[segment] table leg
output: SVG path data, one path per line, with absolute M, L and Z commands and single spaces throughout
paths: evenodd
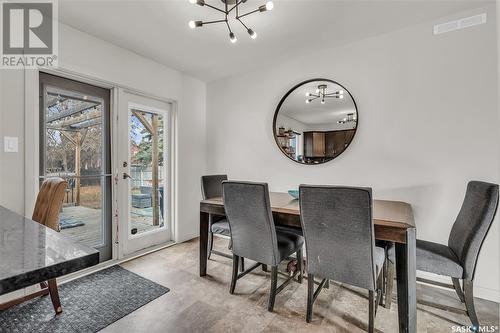
M 60 314 L 62 311 L 62 309 L 58 292 L 58 289 L 56 279 L 54 278 L 55 279 L 48 280 L 48 286 L 49 292 L 54 309 L 56 313 L 56 314 Z
M 416 333 L 416 317 L 417 315 L 416 304 L 416 233 L 414 227 L 410 229 L 407 229 L 406 238 L 406 244 L 396 243 L 397 292 L 398 306 L 399 330 L 400 333 Z
M 200 212 L 200 228 L 199 232 L 200 234 L 199 247 L 200 245 L 199 254 L 200 259 L 199 268 L 199 276 L 206 276 L 207 262 L 207 253 L 209 224 L 209 214 L 204 212 Z

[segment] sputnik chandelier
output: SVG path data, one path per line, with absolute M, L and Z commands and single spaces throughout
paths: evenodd
M 354 113 L 348 113 L 346 117 L 341 120 L 337 121 L 338 124 L 355 123 L 357 122 L 357 118 L 355 117 Z
M 327 90 L 327 85 L 325 84 L 321 84 L 320 86 L 319 84 L 314 94 L 307 91 L 306 96 L 309 99 L 306 99 L 306 103 L 308 104 L 317 99 L 321 99 L 321 104 L 325 104 L 325 99 L 330 98 L 343 99 L 343 90 L 341 90 L 334 92 L 328 93 Z
M 243 3 L 247 2 L 249 0 L 221 0 L 224 5 L 224 9 L 221 9 L 206 3 L 206 0 L 189 0 L 190 3 L 208 7 L 213 9 L 224 14 L 224 18 L 219 20 L 211 21 L 201 21 L 201 20 L 189 22 L 189 27 L 193 29 L 199 27 L 210 24 L 219 23 L 225 23 L 229 31 L 229 38 L 232 43 L 236 43 L 237 39 L 236 35 L 233 32 L 229 23 L 228 19 L 230 14 L 234 11 L 236 20 L 240 22 L 247 31 L 251 38 L 253 39 L 257 38 L 257 33 L 252 29 L 247 26 L 241 19 L 246 16 L 250 15 L 257 12 L 263 12 L 268 11 L 273 9 L 274 5 L 272 1 L 268 1 L 263 5 L 252 11 L 248 12 L 244 14 L 240 14 L 239 10 L 239 6 Z

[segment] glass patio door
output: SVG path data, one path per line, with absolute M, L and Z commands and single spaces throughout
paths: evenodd
M 170 207 L 172 187 L 170 172 L 171 155 L 170 151 L 171 143 L 170 116 L 171 104 L 164 102 L 122 91 L 119 95 L 119 134 L 120 138 L 119 159 L 121 169 L 119 173 L 120 183 L 120 198 L 121 202 L 119 214 L 121 253 L 126 255 L 151 246 L 165 243 L 170 240 L 171 235 L 170 224 L 171 211 Z
M 40 183 L 48 177 L 60 177 L 68 181 L 60 219 L 60 232 L 65 235 L 81 243 L 99 250 L 101 262 L 110 259 L 112 255 L 111 246 L 111 178 L 110 147 L 110 90 L 40 72 Z

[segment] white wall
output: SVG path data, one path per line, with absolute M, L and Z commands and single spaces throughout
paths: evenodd
M 499 43 L 500 35 L 500 23 L 498 18 L 500 18 L 500 0 L 496 0 L 496 14 L 497 20 L 496 24 L 497 28 L 497 109 L 499 116 L 499 122 L 500 120 L 500 41 Z M 500 240 L 500 228 L 497 228 L 497 234 Z M 498 266 L 500 266 L 500 257 L 499 255 L 498 262 Z
M 62 69 L 140 91 L 163 98 L 172 99 L 178 103 L 177 125 L 178 171 L 177 185 L 178 189 L 178 197 L 177 226 L 175 236 L 176 240 L 180 241 L 195 237 L 200 218 L 194 207 L 198 207 L 200 196 L 199 178 L 206 170 L 205 141 L 206 134 L 205 117 L 206 84 L 202 82 L 150 60 L 67 26 L 61 24 L 59 30 L 59 65 Z M 37 179 L 25 179 L 24 167 L 30 167 L 31 162 L 25 158 L 24 142 L 34 140 L 29 132 L 25 137 L 24 107 L 25 95 L 24 74 L 22 70 L 1 70 L 2 97 L 0 103 L 0 135 L 3 148 L 3 136 L 17 136 L 20 140 L 20 152 L 15 154 L 0 153 L 1 168 L 0 173 L 0 204 L 23 214 L 33 203 L 25 201 L 24 181 L 36 184 Z M 28 115 L 39 110 L 26 110 Z
M 1 90 L 2 95 L 0 101 L 0 180 L 0 204 L 18 212 L 24 212 L 24 153 L 22 148 L 24 143 L 24 74 L 21 70 L 0 70 Z M 4 153 L 4 136 L 19 137 L 20 153 Z
M 193 110 L 198 112 L 179 112 L 178 123 L 178 151 L 179 155 L 177 167 L 178 173 L 178 183 L 177 187 L 179 192 L 178 208 L 179 220 L 182 225 L 179 231 L 180 233 L 176 240 L 186 240 L 199 236 L 199 202 L 201 199 L 201 175 L 206 174 L 206 163 L 207 159 L 206 150 L 206 84 L 198 80 L 187 77 L 184 77 L 182 81 L 183 90 L 180 98 L 182 102 L 180 108 L 186 110 Z
M 270 190 L 281 191 L 297 187 L 300 183 L 361 185 L 373 187 L 375 198 L 407 201 L 413 206 L 417 227 L 417 238 L 445 243 L 462 202 L 467 181 L 472 179 L 499 182 L 499 126 L 497 108 L 496 47 L 495 6 L 451 16 L 450 19 L 488 11 L 488 24 L 437 36 L 433 36 L 431 22 L 363 40 L 338 48 L 311 51 L 308 56 L 291 57 L 285 62 L 245 74 L 208 83 L 207 97 L 208 172 L 227 173 L 231 179 L 243 179 L 269 182 Z M 323 165 L 305 166 L 294 163 L 284 156 L 277 147 L 272 136 L 272 122 L 275 108 L 282 96 L 297 83 L 313 77 L 324 77 L 341 83 L 352 93 L 359 109 L 359 127 L 353 142 L 347 151 L 333 161 Z M 499 301 L 499 224 L 496 220 L 483 247 L 477 271 L 476 295 Z
M 497 30 L 497 111 L 499 116 L 498 119 L 500 125 L 500 40 L 499 42 L 500 36 L 500 23 L 498 18 L 500 18 L 500 0 L 496 0 L 496 14 L 497 20 L 496 24 Z M 499 240 L 500 238 L 500 228 L 497 227 L 497 235 Z M 500 255 L 498 259 L 497 257 L 497 263 L 499 267 L 500 265 Z
M 307 125 L 295 119 L 289 117 L 284 114 L 280 114 L 276 122 L 276 131 L 278 132 L 280 127 L 282 127 L 286 130 L 292 129 L 294 131 L 301 133 L 307 128 Z
M 0 134 L 3 133 L 3 124 L 5 123 L 3 117 L 3 108 L 4 110 L 3 103 L 3 76 L 3 72 L 4 71 L 0 70 Z M 3 138 L 4 137 L 0 136 L 0 179 L 2 179 L 3 151 Z M 1 182 L 0 184 L 0 202 L 4 201 L 3 200 L 2 197 Z
M 281 126 L 288 130 L 290 128 L 297 132 L 312 131 L 325 131 L 344 130 L 351 129 L 355 128 L 355 124 L 351 123 L 340 124 L 336 123 L 308 124 L 303 123 L 280 112 L 279 116 L 277 119 L 277 125 L 276 123 L 277 131 Z

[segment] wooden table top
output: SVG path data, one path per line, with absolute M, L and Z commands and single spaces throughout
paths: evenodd
M 379 200 L 373 200 L 373 219 L 375 225 L 402 229 L 415 228 L 415 224 L 411 205 L 407 203 L 399 201 Z M 299 200 L 293 198 L 288 193 L 274 192 L 270 192 L 270 200 L 272 212 L 293 215 L 300 215 Z M 222 197 L 218 197 L 201 201 L 201 208 L 204 205 L 223 206 L 223 201 Z

